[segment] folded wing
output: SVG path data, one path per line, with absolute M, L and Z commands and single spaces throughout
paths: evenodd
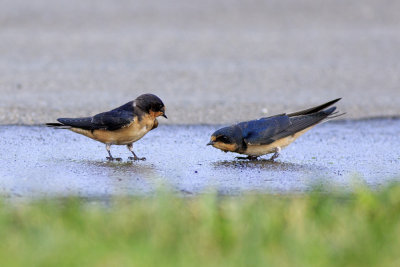
M 131 101 L 129 103 L 110 111 L 101 113 L 96 115 L 92 117 L 76 118 L 62 118 L 56 119 L 64 125 L 83 129 L 90 130 L 94 130 L 103 129 L 112 131 L 117 130 L 129 125 L 133 121 L 134 115 L 134 109 Z
M 306 115 L 302 115 L 294 116 L 290 114 L 288 115 L 280 115 L 272 117 L 259 119 L 254 121 L 244 122 L 238 124 L 242 130 L 244 138 L 244 142 L 248 145 L 265 145 L 270 144 L 277 140 L 294 134 L 318 123 L 325 119 L 336 110 L 336 106 L 328 109 L 310 114 L 306 112 Z
M 258 120 L 249 121 L 247 122 L 243 122 L 238 124 L 242 131 L 245 143 L 249 145 L 259 145 L 272 143 L 274 140 L 272 138 L 289 127 L 291 125 L 290 118 L 286 115 L 279 115 L 272 117 L 266 118 L 262 118 Z

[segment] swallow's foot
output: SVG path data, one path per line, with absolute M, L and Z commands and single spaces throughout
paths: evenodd
M 275 152 L 271 157 L 269 160 L 269 161 L 273 161 L 277 158 L 279 157 L 281 149 L 282 148 L 278 147 L 275 149 Z
M 122 158 L 107 157 L 105 158 L 109 161 L 122 161 Z
M 254 160 L 258 160 L 258 157 L 256 156 L 248 156 L 246 157 L 236 157 L 236 159 L 251 160 L 249 161 Z
M 147 159 L 144 157 L 140 157 L 142 158 L 135 156 L 133 157 L 128 157 L 129 160 L 137 161 L 141 160 L 139 161 L 144 161 Z
M 128 157 L 129 160 L 138 161 L 140 160 L 143 161 L 147 159 L 144 157 L 141 158 L 136 155 L 133 150 L 133 146 L 132 144 L 128 144 L 127 147 L 129 150 L 133 155 L 133 157 Z
M 279 155 L 280 154 L 273 154 L 275 155 L 271 156 L 271 158 L 267 160 L 273 162 L 274 162 L 277 157 L 278 159 Z

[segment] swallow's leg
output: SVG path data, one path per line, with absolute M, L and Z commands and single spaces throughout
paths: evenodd
M 144 157 L 141 158 L 137 157 L 138 156 L 134 153 L 133 148 L 133 144 L 128 144 L 127 147 L 129 150 L 133 155 L 133 157 L 130 157 L 127 159 L 132 160 L 146 160 L 146 158 Z
M 258 160 L 258 157 L 256 156 L 250 156 L 250 155 L 246 157 L 236 157 L 236 159 L 251 160 Z
M 106 149 L 109 155 L 109 157 L 106 157 L 107 160 L 112 161 L 117 160 L 115 161 L 120 161 L 123 159 L 119 158 L 114 158 L 111 154 L 110 149 L 111 145 L 110 144 L 106 144 Z
M 275 150 L 275 152 L 269 160 L 272 161 L 273 161 L 277 158 L 278 158 L 280 154 L 279 154 L 281 150 L 281 149 L 280 147 L 276 147 Z

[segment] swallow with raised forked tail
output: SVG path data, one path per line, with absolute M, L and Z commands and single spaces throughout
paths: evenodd
M 58 123 L 47 123 L 46 126 L 62 129 L 68 129 L 74 132 L 78 133 L 105 144 L 109 157 L 106 158 L 111 161 L 116 160 L 120 162 L 121 158 L 114 158 L 111 154 L 110 149 L 111 145 L 126 145 L 129 150 L 134 156 L 128 158 L 131 160 L 144 160 L 146 159 L 137 157 L 133 150 L 133 143 L 139 140 L 149 131 L 157 128 L 158 124 L 157 117 L 160 116 L 166 117 L 164 104 L 160 98 L 152 94 L 143 94 L 136 98 L 136 99 L 110 111 L 100 113 L 92 117 L 72 118 L 57 118 Z
M 300 136 L 321 122 L 337 117 L 344 114 L 337 115 L 336 107 L 329 107 L 338 101 L 342 98 L 338 98 L 324 104 L 304 110 L 288 114 L 281 114 L 256 120 L 241 122 L 237 124 L 219 129 L 212 134 L 210 142 L 207 144 L 226 152 L 234 152 L 247 155 L 249 157 L 237 157 L 243 159 L 254 160 L 263 155 L 274 153 L 270 159 L 272 161 L 278 157 L 281 149 L 289 145 Z

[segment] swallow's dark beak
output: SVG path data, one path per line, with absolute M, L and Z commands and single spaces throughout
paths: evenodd
M 211 142 L 207 143 L 207 147 L 209 145 L 213 145 L 215 143 L 213 141 L 209 141 Z
M 169 118 L 165 115 L 165 114 L 164 112 L 162 116 L 167 119 Z

